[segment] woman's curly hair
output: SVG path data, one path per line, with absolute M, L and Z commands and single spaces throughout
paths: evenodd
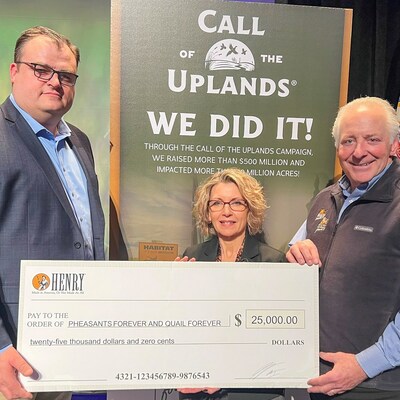
M 212 188 L 219 183 L 235 183 L 243 197 L 243 199 L 248 203 L 247 228 L 251 236 L 263 231 L 262 230 L 267 205 L 263 191 L 263 188 L 257 180 L 240 169 L 234 168 L 229 168 L 224 170 L 217 172 L 200 184 L 196 191 L 194 200 L 193 213 L 196 220 L 197 226 L 206 237 L 216 233 L 210 222 L 208 205 Z

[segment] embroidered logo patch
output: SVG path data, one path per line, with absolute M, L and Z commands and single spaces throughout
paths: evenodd
M 316 232 L 320 231 L 324 231 L 325 230 L 327 225 L 329 221 L 329 219 L 325 217 L 324 217 L 318 225 L 315 231 Z
M 356 225 L 354 227 L 355 232 L 356 231 L 360 231 L 369 233 L 373 233 L 374 229 L 374 228 L 370 226 Z
M 325 209 L 321 209 L 317 215 L 315 219 L 315 220 L 319 220 L 323 219 L 326 215 L 326 211 Z

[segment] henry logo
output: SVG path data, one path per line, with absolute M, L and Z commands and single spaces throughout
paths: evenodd
M 84 279 L 86 274 L 80 273 L 52 273 L 50 277 L 43 273 L 39 273 L 34 276 L 32 280 L 32 284 L 34 288 L 38 291 L 42 291 L 55 292 L 59 293 L 62 292 L 66 293 L 79 292 L 83 292 L 83 287 Z
M 209 50 L 206 56 L 205 63 L 205 67 L 211 70 L 240 70 L 253 71 L 255 68 L 255 61 L 252 53 L 249 48 L 245 44 L 238 40 L 232 39 L 225 39 L 214 44 Z
M 50 283 L 50 279 L 48 276 L 48 275 L 41 273 L 37 274 L 36 274 L 32 280 L 32 284 L 35 289 L 39 291 L 43 291 L 47 289 L 49 287 Z

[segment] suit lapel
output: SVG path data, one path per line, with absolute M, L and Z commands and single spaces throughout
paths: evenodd
M 257 240 L 247 232 L 246 231 L 246 235 L 244 247 L 241 259 L 251 261 L 255 259 L 259 256 L 259 244 Z
M 71 147 L 77 157 L 79 162 L 82 167 L 87 179 L 87 187 L 89 199 L 91 213 L 93 237 L 101 242 L 103 241 L 103 233 L 104 217 L 98 192 L 98 186 L 97 179 L 93 165 L 93 163 L 89 156 L 90 154 L 90 148 L 85 149 L 80 139 L 74 131 L 74 127 L 70 125 L 72 133 L 70 137 L 70 141 Z
M 72 127 L 71 135 L 68 139 L 70 143 L 70 146 L 74 152 L 77 157 L 79 162 L 83 169 L 86 176 L 89 182 L 96 178 L 94 175 L 94 171 L 92 163 L 89 158 L 88 153 L 83 147 L 81 142 L 76 134 L 74 132 Z
M 218 240 L 217 236 L 212 236 L 212 238 L 204 243 L 203 251 L 203 255 L 204 261 L 215 261 L 217 256 L 218 248 Z
M 3 109 L 5 112 L 5 118 L 16 125 L 14 130 L 10 133 L 20 138 L 21 146 L 25 146 L 31 154 L 41 169 L 49 184 L 65 210 L 70 219 L 76 224 L 77 224 L 75 216 L 65 192 L 64 188 L 56 171 L 53 164 L 48 155 L 33 131 L 25 120 L 15 108 L 9 99 L 3 104 Z

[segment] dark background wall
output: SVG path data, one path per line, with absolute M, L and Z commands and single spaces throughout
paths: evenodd
M 297 5 L 348 8 L 353 9 L 353 18 L 348 95 L 348 101 L 361 96 L 378 96 L 386 99 L 396 108 L 399 101 L 400 91 L 400 0 L 394 0 L 276 0 L 275 3 Z M 309 399 L 305 390 L 294 390 L 286 392 L 286 399 L 301 400 Z
M 385 98 L 396 108 L 400 95 L 400 1 L 396 0 L 277 0 L 274 2 L 283 4 L 328 7 L 353 9 L 353 19 L 348 98 L 349 101 L 360 96 L 376 96 Z

